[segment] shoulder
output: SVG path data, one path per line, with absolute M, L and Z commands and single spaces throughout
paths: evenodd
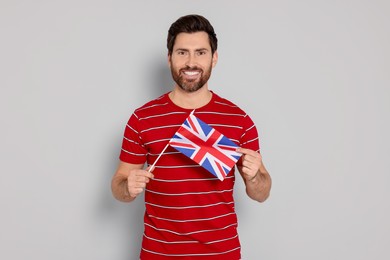
M 159 111 L 164 107 L 168 105 L 167 98 L 168 93 L 165 93 L 159 97 L 150 101 L 139 107 L 134 110 L 134 115 L 137 117 L 143 117 L 156 114 Z
M 214 97 L 213 102 L 214 107 L 219 111 L 225 111 L 226 113 L 230 113 L 239 114 L 243 116 L 245 116 L 247 115 L 245 111 L 238 106 L 238 105 L 233 102 L 214 93 L 213 92 Z
M 227 120 L 231 120 L 232 123 L 238 126 L 244 127 L 242 128 L 244 129 L 251 128 L 255 125 L 250 115 L 235 103 L 225 98 L 221 97 L 214 93 L 213 93 L 215 96 L 214 100 L 213 109 L 215 111 L 219 111 L 215 113 L 217 113 L 223 115 Z

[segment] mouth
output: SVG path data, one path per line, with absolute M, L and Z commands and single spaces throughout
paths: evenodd
M 181 75 L 182 73 L 183 78 L 190 80 L 192 80 L 196 79 L 201 75 L 201 71 L 199 70 L 182 70 Z

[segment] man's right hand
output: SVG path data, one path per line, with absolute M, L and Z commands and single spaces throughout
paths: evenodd
M 145 188 L 147 183 L 153 178 L 153 174 L 150 172 L 148 172 L 149 167 L 145 170 L 143 170 L 144 164 L 133 164 L 127 163 L 120 161 L 116 172 L 112 179 L 111 187 L 113 195 L 117 200 L 124 202 L 130 202 L 134 200 L 136 196 L 142 192 Z
M 128 176 L 127 181 L 127 186 L 130 197 L 134 198 L 144 191 L 146 184 L 150 182 L 150 180 L 154 178 L 154 175 L 150 172 L 148 171 L 149 167 L 145 170 L 139 169 L 135 169 L 131 170 Z

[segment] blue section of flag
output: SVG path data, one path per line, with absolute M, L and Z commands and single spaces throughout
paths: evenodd
M 175 147 L 178 151 L 182 153 L 188 157 L 191 158 L 191 157 L 195 151 L 192 149 L 185 148 L 181 147 Z
M 213 129 L 213 128 L 201 120 L 197 118 L 197 119 L 199 123 L 202 128 L 204 135 L 207 136 Z M 227 139 L 226 136 L 225 138 Z

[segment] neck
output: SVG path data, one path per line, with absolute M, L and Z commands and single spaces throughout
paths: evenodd
M 189 93 L 183 90 L 179 87 L 176 85 L 172 92 L 168 94 L 173 103 L 180 107 L 187 109 L 194 109 L 202 107 L 209 103 L 212 97 L 212 93 L 209 91 L 207 85 L 204 86 L 200 89 L 194 92 Z

